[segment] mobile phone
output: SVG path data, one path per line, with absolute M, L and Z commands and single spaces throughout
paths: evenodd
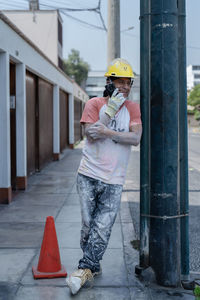
M 105 88 L 109 96 L 111 97 L 115 89 L 116 89 L 114 83 L 110 83 L 106 85 Z

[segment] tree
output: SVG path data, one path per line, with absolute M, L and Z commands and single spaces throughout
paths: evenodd
M 188 98 L 188 104 L 194 107 L 194 108 L 193 112 L 196 120 L 200 120 L 200 84 L 199 84 L 195 86 L 190 93 L 189 97 Z
M 88 63 L 82 60 L 84 59 L 80 58 L 80 54 L 78 50 L 72 49 L 71 48 L 71 52 L 68 56 L 68 59 L 63 61 L 64 68 L 64 72 L 69 76 L 73 78 L 79 85 L 82 85 L 87 78 L 88 72 L 90 69 L 90 67 Z
M 188 104 L 194 106 L 198 105 L 199 103 L 200 105 L 200 84 L 199 84 L 195 86 L 190 93 L 188 100 Z

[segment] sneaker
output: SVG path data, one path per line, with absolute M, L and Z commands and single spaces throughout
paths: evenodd
M 92 280 L 93 279 L 93 275 L 90 269 L 78 269 L 70 275 L 69 274 L 69 278 L 66 279 L 66 282 L 71 291 L 72 294 L 76 294 L 85 283 Z
M 102 274 L 102 269 L 100 265 L 100 270 L 98 271 L 93 272 L 92 274 L 93 276 L 97 276 Z

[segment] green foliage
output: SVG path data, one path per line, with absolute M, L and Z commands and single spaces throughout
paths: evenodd
M 190 115 L 194 115 L 195 113 L 195 111 L 193 110 L 187 110 L 187 113 Z
M 198 85 L 196 85 L 192 90 L 190 93 L 189 97 L 188 98 L 188 104 L 192 106 L 196 106 L 196 105 L 200 104 L 200 84 Z
M 200 296 L 200 286 L 196 285 L 194 291 L 194 295 L 196 296 Z
M 81 57 L 80 59 L 80 54 L 78 50 L 72 49 L 71 48 L 71 53 L 69 54 L 68 59 L 63 61 L 64 65 L 64 72 L 69 76 L 73 78 L 79 85 L 87 79 L 88 72 L 90 68 L 89 64 L 86 61 L 85 63 Z
M 190 114 L 194 114 L 195 119 L 198 121 L 200 120 L 200 84 L 194 87 L 190 93 L 189 97 L 188 98 L 188 105 L 193 106 L 194 108 L 194 110 L 188 110 L 189 115 Z
M 199 121 L 200 119 L 200 111 L 196 110 L 195 111 L 194 115 L 196 120 Z

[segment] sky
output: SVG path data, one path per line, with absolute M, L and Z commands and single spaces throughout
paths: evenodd
M 72 48 L 80 51 L 80 56 L 84 61 L 88 62 L 92 71 L 102 71 L 106 70 L 107 62 L 107 34 L 105 30 L 98 29 L 73 19 L 71 17 L 79 19 L 95 26 L 102 27 L 102 23 L 100 17 L 97 13 L 88 11 L 80 12 L 73 12 L 65 11 L 70 17 L 60 13 L 63 20 L 63 58 L 67 58 Z M 121 41 L 121 57 L 128 60 L 136 73 L 139 73 L 140 67 L 140 22 L 139 20 L 140 0 L 120 0 L 120 7 Z M 200 64 L 200 37 L 199 33 L 200 25 L 200 0 L 186 0 L 186 17 L 187 39 L 187 65 L 192 64 Z M 40 5 L 40 9 L 50 9 L 50 6 L 60 8 L 58 7 L 75 8 L 92 8 L 97 7 L 98 0 L 39 0 Z M 28 9 L 28 0 L 0 0 L 0 10 L 7 9 Z M 107 0 L 101 0 L 101 13 L 106 26 L 107 26 Z M 135 28 L 128 30 L 131 27 Z

